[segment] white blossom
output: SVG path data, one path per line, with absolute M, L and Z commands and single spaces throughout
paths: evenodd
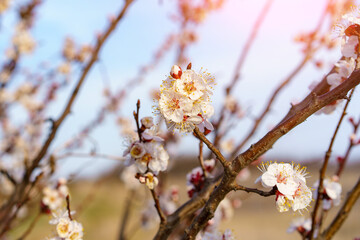
M 300 211 L 308 207 L 312 200 L 312 193 L 310 189 L 306 186 L 306 174 L 307 176 L 306 168 L 301 168 L 300 165 L 291 165 L 287 163 L 270 163 L 266 164 L 262 164 L 261 169 L 259 169 L 263 172 L 262 176 L 257 179 L 257 182 L 261 180 L 263 187 L 271 187 L 276 189 L 276 206 L 279 212 L 284 212 L 290 209 L 294 211 Z
M 142 125 L 147 129 L 149 129 L 154 126 L 153 118 L 151 117 L 145 117 L 140 120 Z
M 202 132 L 206 131 L 204 130 L 212 131 L 213 127 L 208 120 L 214 113 L 214 109 L 210 103 L 210 98 L 212 86 L 214 80 L 212 76 L 205 72 L 196 73 L 194 70 L 188 69 L 183 72 L 179 66 L 174 65 L 169 77 L 162 82 L 158 110 L 166 120 L 167 124 L 170 129 L 177 129 L 183 132 L 191 132 L 197 125 Z
M 323 200 L 323 208 L 328 211 L 331 207 L 339 205 L 341 201 L 341 197 L 342 187 L 337 178 L 333 177 L 332 179 L 326 177 L 323 181 L 324 192 L 323 193 L 325 196 Z M 317 189 L 318 191 L 319 181 L 317 181 L 313 186 L 316 191 L 314 193 L 314 197 L 317 198 L 318 194 Z

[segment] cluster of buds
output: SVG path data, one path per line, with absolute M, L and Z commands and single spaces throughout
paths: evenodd
M 151 190 L 158 184 L 158 180 L 156 176 L 161 171 L 166 171 L 168 164 L 169 156 L 162 144 L 163 139 L 156 134 L 156 130 L 153 121 L 152 117 L 146 117 L 141 120 L 141 126 L 138 131 L 140 135 L 140 140 L 132 141 L 128 148 L 124 152 L 125 161 L 125 165 L 129 166 L 133 164 L 137 167 L 137 172 L 136 176 L 142 184 L 146 184 Z
M 291 207 L 293 211 L 306 209 L 312 201 L 312 194 L 311 190 L 307 187 L 306 182 L 306 177 L 307 173 L 305 167 L 301 168 L 299 164 L 295 166 L 287 163 L 274 163 L 270 163 L 262 164 L 260 170 L 264 173 L 256 180 L 261 182 L 263 186 L 269 188 L 273 188 L 276 192 L 276 205 L 279 212 L 283 212 L 288 211 Z
M 339 205 L 341 201 L 341 197 L 342 187 L 337 176 L 333 176 L 331 179 L 327 178 L 323 180 L 323 190 L 322 194 L 323 204 L 323 209 L 328 211 L 331 207 Z M 314 198 L 317 198 L 318 194 L 317 190 L 319 185 L 319 181 L 317 181 L 313 186 L 316 190 L 314 193 Z
M 207 119 L 211 117 L 214 113 L 214 109 L 210 102 L 210 96 L 212 93 L 212 86 L 214 83 L 214 78 L 208 73 L 202 71 L 197 73 L 191 69 L 191 65 L 190 63 L 184 72 L 179 66 L 175 65 L 171 68 L 170 76 L 164 80 L 161 86 L 161 93 L 159 101 L 159 110 L 161 114 L 165 119 L 169 128 L 172 129 L 177 129 L 182 132 L 192 132 L 196 125 L 203 133 L 208 133 L 213 130 L 213 127 Z
M 55 187 L 47 186 L 43 189 L 43 197 L 41 201 L 41 208 L 43 213 L 49 214 L 54 211 L 57 211 L 65 206 L 66 206 L 66 198 L 69 194 L 69 190 L 66 184 L 67 180 L 63 178 L 60 178 L 57 182 Z
M 57 236 L 55 236 L 49 239 L 50 240 L 82 240 L 83 238 L 83 228 L 82 224 L 72 219 L 72 216 L 71 216 L 74 212 L 69 213 L 68 210 L 64 210 L 66 211 L 58 211 L 57 213 L 53 213 L 53 219 L 51 219 L 49 223 L 53 225 L 56 225 L 56 230 Z
M 191 198 L 194 194 L 195 193 L 200 192 L 203 187 L 204 187 L 205 181 L 205 175 L 201 167 L 197 167 L 191 170 L 191 172 L 187 174 L 186 179 L 187 177 L 187 186 L 188 190 L 187 192 L 189 197 Z M 215 166 L 215 160 L 213 159 L 208 159 L 210 160 L 205 160 L 204 163 L 205 171 L 210 174 L 213 170 Z

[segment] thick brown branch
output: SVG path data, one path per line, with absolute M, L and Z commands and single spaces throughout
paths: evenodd
M 346 81 L 334 89 L 320 96 L 316 95 L 313 91 L 304 101 L 311 99 L 305 106 L 303 101 L 292 108 L 285 119 L 280 122 L 277 126 L 256 143 L 251 146 L 248 150 L 241 154 L 232 161 L 232 172 L 238 173 L 247 166 L 271 148 L 276 141 L 298 125 L 306 120 L 310 116 L 323 107 L 339 99 L 343 99 L 350 90 L 360 83 L 360 70 L 355 70 Z M 197 234 L 213 216 L 218 205 L 232 189 L 231 187 L 234 183 L 236 175 L 229 175 L 225 174 L 220 184 L 212 194 L 199 216 L 195 218 L 193 222 L 184 235 L 184 239 L 195 239 Z M 323 81 L 318 85 L 324 85 Z
M 319 239 L 324 239 L 326 240 L 331 239 L 334 235 L 340 228 L 348 216 L 352 208 L 359 197 L 360 195 L 360 178 L 359 178 L 357 183 L 348 195 L 348 196 L 342 207 L 339 211 L 337 215 L 334 219 L 333 221 L 327 229 L 321 234 L 321 238 Z
M 209 198 L 210 194 L 219 183 L 223 175 L 219 175 L 215 180 L 206 182 L 204 187 L 197 195 L 193 196 L 193 198 L 186 202 L 172 214 L 167 217 L 167 223 L 164 225 L 160 225 L 160 226 L 154 240 L 166 240 L 169 236 L 173 230 L 180 221 L 185 219 L 192 215 L 196 211 L 205 205 L 206 202 Z

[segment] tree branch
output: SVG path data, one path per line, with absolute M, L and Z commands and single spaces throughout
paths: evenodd
M 354 92 L 354 88 L 350 94 L 349 99 L 346 103 L 344 107 L 340 118 L 338 122 L 327 151 L 325 155 L 323 164 L 321 170 L 320 168 L 319 185 L 317 191 L 318 193 L 313 212 L 312 213 L 312 223 L 311 230 L 309 236 L 310 236 L 310 240 L 313 239 L 313 233 L 315 232 L 317 212 L 322 203 L 323 183 L 323 182 L 327 168 L 328 162 L 330 158 L 332 150 L 333 145 L 335 141 L 338 131 L 341 125 L 346 114 L 346 111 L 350 102 L 352 96 Z
M 155 207 L 157 211 L 160 218 L 160 223 L 161 225 L 166 224 L 166 217 L 164 213 L 161 208 L 159 199 L 154 189 L 151 189 L 151 193 L 155 203 Z
M 219 150 L 212 144 L 200 130 L 196 127 L 195 126 L 194 133 L 200 140 L 201 141 L 205 143 L 211 151 L 212 151 L 223 166 L 225 170 L 228 169 L 229 169 L 230 163 L 231 162 L 228 162 Z
M 24 198 L 23 194 L 25 189 L 29 184 L 31 175 L 34 169 L 35 169 L 46 154 L 50 146 L 56 135 L 57 131 L 67 116 L 71 111 L 72 106 L 84 81 L 93 65 L 98 60 L 98 56 L 101 49 L 105 42 L 116 27 L 125 14 L 128 8 L 133 1 L 134 0 L 126 0 L 124 5 L 122 9 L 114 20 L 110 24 L 107 29 L 102 36 L 98 37 L 97 42 L 95 46 L 91 57 L 88 63 L 84 67 L 81 75 L 62 113 L 58 119 L 54 123 L 48 136 L 36 157 L 31 161 L 31 166 L 27 168 L 23 177 L 22 183 L 15 188 L 13 195 L 9 199 L 9 200 L 0 211 L 0 225 L 9 221 L 9 215 L 11 214 L 12 208 L 17 202 L 21 201 L 21 198 Z M 1 228 L 0 235 L 4 234 L 5 229 Z
M 300 103 L 292 107 L 284 119 L 261 139 L 247 150 L 235 158 L 232 162 L 232 172 L 238 173 L 247 166 L 271 148 L 276 141 L 298 125 L 306 120 L 310 116 L 325 106 L 339 99 L 343 99 L 350 90 L 360 83 L 360 70 L 355 70 L 347 80 L 334 89 L 328 92 L 319 86 L 324 86 L 328 88 L 325 77 L 323 80 L 315 89 L 324 91 L 323 95 L 319 96 L 313 91 Z M 214 190 L 205 206 L 201 212 L 193 221 L 190 227 L 187 229 L 183 239 L 195 239 L 197 234 L 207 223 L 214 215 L 214 213 L 218 205 L 232 189 L 236 176 L 234 175 L 224 174 L 220 185 Z
M 319 239 L 323 239 L 327 240 L 332 238 L 334 234 L 338 231 L 348 216 L 352 208 L 359 197 L 360 195 L 360 179 L 359 177 L 358 181 L 352 190 L 348 194 L 348 196 L 342 207 L 339 211 L 337 215 L 334 219 L 333 221 L 327 229 L 321 234 L 321 238 Z
M 275 195 L 276 193 L 276 188 L 274 188 L 267 192 L 254 188 L 249 188 L 239 185 L 235 184 L 233 187 L 233 190 L 236 191 L 240 190 L 245 192 L 250 193 L 250 192 L 258 194 L 258 195 L 266 197 Z

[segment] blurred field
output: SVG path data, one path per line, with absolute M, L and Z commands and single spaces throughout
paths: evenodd
M 120 224 L 125 200 L 128 192 L 117 176 L 113 176 L 96 181 L 79 181 L 70 185 L 72 195 L 71 208 L 78 211 L 74 218 L 84 224 L 85 234 L 84 240 L 113 240 L 118 239 Z M 297 233 L 287 234 L 286 231 L 292 219 L 302 216 L 294 212 L 278 213 L 274 205 L 274 196 L 267 198 L 262 197 L 252 194 L 240 193 L 240 197 L 243 201 L 241 207 L 236 210 L 235 215 L 232 221 L 224 222 L 221 227 L 222 230 L 229 228 L 233 230 L 238 240 L 248 240 L 265 239 L 269 240 L 290 239 L 300 239 Z M 139 213 L 143 208 L 144 196 L 149 194 L 145 188 L 140 188 L 137 193 L 137 197 L 132 199 L 131 216 L 128 223 L 127 234 L 128 238 L 133 240 L 142 239 L 152 239 L 157 228 L 146 230 L 139 228 Z M 356 205 L 349 217 L 340 231 L 335 235 L 334 239 L 353 239 L 360 236 L 360 201 L 357 201 Z M 38 240 L 45 239 L 54 231 L 54 227 L 48 224 L 49 217 L 43 215 L 32 232 L 26 239 L 33 240 Z M 192 168 L 187 163 L 183 170 L 178 168 L 176 172 L 172 172 L 167 180 L 169 185 L 176 184 L 180 187 L 182 203 L 187 200 L 185 184 L 185 170 Z M 341 180 L 343 187 L 343 197 L 345 196 L 359 176 L 360 170 L 360 166 L 356 165 L 348 168 Z M 17 239 L 22 234 L 31 222 L 27 221 L 23 225 L 12 232 L 10 239 Z M 252 174 L 251 177 L 244 185 L 251 187 L 260 187 L 253 183 L 255 178 L 259 176 L 259 171 L 253 166 L 251 170 Z M 315 182 L 318 176 L 317 169 L 313 166 L 310 170 L 311 178 L 308 179 L 309 187 Z M 330 212 L 325 225 L 331 220 L 333 216 L 339 208 L 339 206 Z M 37 211 L 37 207 L 35 207 L 30 211 Z

